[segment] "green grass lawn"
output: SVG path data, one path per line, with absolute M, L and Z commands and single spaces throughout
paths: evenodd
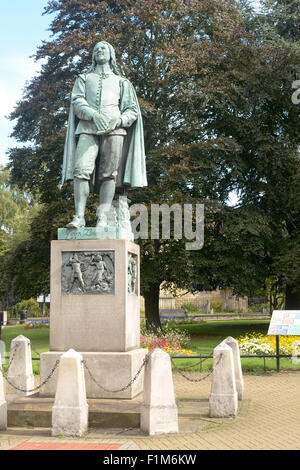
M 256 332 L 266 334 L 268 330 L 269 322 L 265 320 L 224 320 L 220 321 L 210 321 L 194 324 L 179 324 L 173 323 L 176 328 L 187 331 L 191 336 L 191 341 L 187 348 L 192 350 L 195 355 L 212 355 L 214 347 L 218 345 L 222 340 L 229 336 L 236 338 L 247 333 Z M 37 357 L 41 353 L 49 350 L 49 328 L 26 329 L 23 325 L 15 325 L 2 328 L 2 339 L 6 344 L 6 350 L 8 356 L 11 340 L 21 334 L 30 339 L 32 348 L 32 356 Z M 276 370 L 276 359 L 253 358 L 242 359 L 242 366 L 244 371 L 250 371 L 256 373 L 264 372 L 264 366 L 267 371 L 272 370 Z M 199 359 L 177 359 L 172 362 L 181 369 L 200 371 Z M 300 365 L 293 365 L 290 359 L 281 359 L 280 362 L 281 369 L 300 369 Z M 201 370 L 204 371 L 210 370 L 212 365 L 212 359 L 207 359 L 203 362 Z M 34 373 L 39 374 L 39 361 L 33 361 Z M 194 368 L 189 367 L 194 364 L 199 364 Z

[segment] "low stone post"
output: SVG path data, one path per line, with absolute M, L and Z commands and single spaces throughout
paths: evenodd
M 10 357 L 10 365 L 7 378 L 8 380 L 6 391 L 6 398 L 8 402 L 20 397 L 30 395 L 34 392 L 29 391 L 34 388 L 34 379 L 32 367 L 31 348 L 30 340 L 22 335 L 20 335 L 11 341 Z M 19 388 L 23 390 L 23 391 L 17 389 Z
M 86 398 L 86 391 L 82 358 L 80 354 L 72 349 L 70 349 L 61 356 L 58 370 L 57 385 L 54 405 L 52 409 L 52 435 L 57 436 L 61 434 L 68 436 L 82 436 L 88 429 L 88 406 Z
M 236 388 L 234 365 L 232 348 L 223 341 L 214 349 L 213 358 L 213 368 L 211 392 L 209 401 L 210 417 L 227 417 L 236 416 L 238 408 L 238 396 Z
M 242 401 L 244 389 L 244 381 L 243 379 L 241 363 L 239 346 L 238 341 L 233 338 L 229 336 L 224 341 L 227 345 L 231 347 L 233 355 L 234 368 L 235 372 L 235 379 L 236 387 L 238 395 L 238 399 Z
M 175 398 L 172 373 L 170 356 L 165 352 L 158 348 L 152 352 L 145 367 L 144 380 L 144 386 L 143 401 L 141 405 L 141 430 L 150 435 L 166 433 L 178 433 L 178 413 Z
M 3 376 L 1 371 L 0 373 L 0 430 L 6 430 L 7 428 L 7 403 L 5 399 L 4 388 L 4 381 Z M 0 366 L 2 370 L 1 354 L 0 355 Z

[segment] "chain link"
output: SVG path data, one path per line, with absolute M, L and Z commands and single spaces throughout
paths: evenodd
M 49 374 L 44 381 L 37 386 L 32 389 L 27 390 L 16 386 L 12 383 L 4 373 L 2 369 L 3 368 L 0 368 L 0 372 L 1 372 L 3 377 L 10 386 L 19 391 L 26 393 L 30 393 L 38 391 L 40 388 L 48 382 L 54 373 L 58 366 L 60 361 L 58 359 L 55 363 L 54 367 L 52 369 Z
M 202 365 L 206 360 L 210 358 L 211 357 L 206 357 L 208 358 L 203 358 L 198 362 L 194 364 L 190 365 L 186 365 L 185 368 L 191 368 L 195 367 L 199 365 Z M 173 362 L 173 360 L 175 358 L 171 358 Z
M 12 354 L 10 354 L 10 360 L 8 365 L 7 372 L 8 373 L 12 363 L 15 357 L 17 350 L 19 346 L 19 343 L 16 343 Z
M 216 368 L 219 364 L 223 355 L 221 353 L 220 355 L 217 362 L 211 371 L 205 376 L 198 379 L 192 379 L 188 377 L 174 364 L 174 360 L 172 358 L 173 365 L 176 371 L 187 380 L 194 383 L 203 381 L 207 379 L 213 372 L 215 366 Z
M 84 359 L 82 362 L 90 377 L 93 382 L 100 388 L 104 391 L 108 393 L 116 393 L 125 391 L 128 388 L 134 383 L 150 358 L 150 357 L 153 352 L 153 350 L 151 350 L 151 351 L 147 353 L 144 359 L 142 364 L 134 377 L 132 378 L 128 384 L 120 389 L 115 390 L 111 390 L 107 389 L 98 383 L 97 381 L 93 376 L 90 370 L 87 365 L 86 361 Z
M 40 357 L 40 353 L 33 349 L 32 348 L 32 352 L 36 354 L 36 355 Z
M 146 355 L 140 367 L 134 377 L 130 380 L 128 384 L 122 388 L 113 390 L 107 389 L 97 382 L 87 365 L 86 360 L 82 360 L 82 364 L 87 371 L 92 381 L 100 388 L 104 391 L 108 393 L 119 393 L 124 391 L 130 387 L 137 379 L 143 369 L 149 360 L 151 355 L 154 350 L 150 350 Z M 15 386 L 8 378 L 4 373 L 3 369 L 0 367 L 0 371 L 7 383 L 15 389 L 24 393 L 31 393 L 37 391 L 49 381 L 58 367 L 60 361 L 57 360 L 54 366 L 45 380 L 36 387 L 28 390 Z M 177 372 L 187 380 L 191 382 L 200 382 L 206 379 L 213 373 L 213 368 L 206 376 L 199 379 L 192 379 L 186 376 L 174 363 L 174 359 L 171 358 L 174 367 Z M 9 363 L 8 367 L 8 371 L 14 359 L 18 345 L 17 343 L 16 345 Z M 221 360 L 223 355 L 221 353 L 217 362 L 214 367 L 218 366 Z M 200 361 L 200 362 L 188 367 L 193 367 L 205 361 Z

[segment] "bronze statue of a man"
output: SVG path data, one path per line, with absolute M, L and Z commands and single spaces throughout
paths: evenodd
M 72 91 L 71 104 L 64 152 L 63 173 L 63 182 L 67 180 L 74 180 L 75 215 L 72 221 L 68 224 L 66 228 L 78 228 L 86 226 L 84 218 L 86 203 L 90 188 L 95 192 L 99 191 L 100 201 L 97 226 L 105 226 L 107 222 L 107 214 L 110 209 L 117 187 L 142 187 L 147 185 L 142 119 L 138 102 L 133 86 L 128 80 L 120 75 L 117 67 L 114 49 L 108 42 L 100 41 L 94 48 L 91 68 L 85 73 L 79 75 L 76 80 Z

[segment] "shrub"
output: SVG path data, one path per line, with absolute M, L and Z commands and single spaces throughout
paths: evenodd
M 198 307 L 190 303 L 183 303 L 181 306 L 181 308 L 185 310 L 189 313 L 195 313 L 199 312 L 199 311 Z
M 212 301 L 211 303 L 211 307 L 214 311 L 215 312 L 221 312 L 222 308 L 222 302 L 220 301 Z
M 27 316 L 30 317 L 37 317 L 41 316 L 41 312 L 39 304 L 36 299 L 32 298 L 31 298 L 27 300 L 24 300 L 14 305 L 13 309 L 12 310 L 13 316 L 18 317 L 20 316 L 20 311 L 22 310 L 26 310 L 27 312 Z
M 192 351 L 185 348 L 190 341 L 190 337 L 186 331 L 179 330 L 175 328 L 168 327 L 161 330 L 156 333 L 151 332 L 147 332 L 143 325 L 141 328 L 141 347 L 146 348 L 150 350 L 157 348 L 161 348 L 166 352 L 172 355 L 191 355 Z

